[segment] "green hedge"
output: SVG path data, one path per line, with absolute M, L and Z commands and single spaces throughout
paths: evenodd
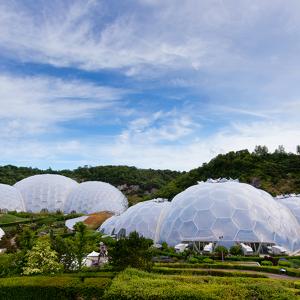
M 166 275 L 143 272 L 132 269 L 127 269 L 116 276 L 111 285 L 106 291 L 104 295 L 104 299 L 109 300 L 147 299 L 148 300 L 152 299 L 159 300 L 166 299 L 170 300 L 175 299 L 179 300 L 194 299 L 210 300 L 237 299 L 241 300 L 248 299 L 258 299 L 262 300 L 271 299 L 282 299 L 291 300 L 298 299 L 297 294 L 300 290 L 296 290 L 295 285 L 292 281 L 282 280 L 276 280 L 261 278 L 216 277 L 208 276 L 190 276 Z
M 208 276 L 230 277 L 241 277 L 262 278 L 269 278 L 266 276 L 261 274 L 242 272 L 232 272 L 216 270 L 213 269 L 209 270 L 193 269 L 189 269 L 177 268 L 179 269 L 174 268 L 154 267 L 152 270 L 152 272 L 163 274 L 173 275 L 176 274 L 189 275 Z
M 0 299 L 3 300 L 32 300 L 37 299 L 50 300 L 57 299 L 61 300 L 74 299 L 101 299 L 105 289 L 111 282 L 111 278 L 103 278 L 97 277 L 91 278 L 63 276 L 36 276 L 34 277 L 13 277 L 0 279 Z
M 177 268 L 190 269 L 200 268 L 205 269 L 226 269 L 245 270 L 270 273 L 277 274 L 281 274 L 280 269 L 283 267 L 261 266 L 237 265 L 233 264 L 223 264 L 219 263 L 211 264 L 205 264 L 199 263 L 199 264 L 177 263 L 158 263 L 160 264 L 155 264 L 155 266 L 160 267 Z M 295 277 L 300 277 L 300 271 L 299 269 L 287 268 L 283 268 L 286 270 L 286 273 L 284 274 Z

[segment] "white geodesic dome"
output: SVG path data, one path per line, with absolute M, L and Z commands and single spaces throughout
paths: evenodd
M 104 234 L 110 235 L 115 234 L 115 228 L 117 223 L 120 216 L 113 216 L 104 221 L 98 230 L 100 232 Z
M 108 183 L 97 181 L 88 181 L 80 184 L 69 195 L 65 203 L 65 211 L 68 213 L 74 211 L 84 213 L 91 213 L 104 211 L 108 211 L 116 214 L 120 214 L 126 210 L 128 206 L 128 202 L 126 197 L 115 187 Z
M 72 190 L 78 186 L 77 182 L 67 177 L 59 175 L 53 174 L 44 174 L 40 175 L 35 175 L 24 179 L 16 183 L 14 186 L 21 194 L 24 200 L 25 207 L 26 211 L 39 212 L 43 209 L 47 209 L 48 211 L 53 212 L 59 210 L 63 211 L 64 205 L 68 195 Z
M 289 208 L 293 215 L 295 216 L 299 223 L 300 225 L 300 195 L 296 195 L 294 194 L 292 195 L 285 195 L 277 196 L 275 199 L 280 203 L 284 205 Z
M 128 236 L 131 232 L 136 231 L 140 235 L 153 240 L 155 244 L 159 240 L 160 230 L 160 226 L 162 221 L 170 206 L 170 202 L 164 199 L 154 199 L 147 201 L 141 202 L 131 207 L 121 215 L 118 218 L 114 225 L 114 229 L 115 234 L 120 235 L 124 235 Z
M 0 227 L 0 241 L 1 239 L 5 234 L 5 233 Z
M 20 193 L 15 187 L 8 185 L 4 184 L 0 184 L 0 209 L 5 209 L 9 211 L 25 211 L 25 208 L 23 199 Z
M 276 201 L 269 194 L 250 185 L 241 183 L 234 181 L 216 181 L 202 182 L 197 185 L 192 186 L 173 198 L 169 211 L 162 224 L 160 238 L 161 242 L 165 241 L 169 244 L 173 246 L 183 241 L 220 241 L 229 246 L 236 242 L 265 243 L 274 243 L 284 247 L 290 251 L 294 251 L 300 248 L 300 228 L 296 219 L 287 208 Z

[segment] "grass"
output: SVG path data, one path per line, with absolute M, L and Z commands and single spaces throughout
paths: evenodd
M 0 225 L 9 223 L 20 222 L 27 221 L 30 219 L 19 217 L 14 215 L 8 214 L 0 214 Z

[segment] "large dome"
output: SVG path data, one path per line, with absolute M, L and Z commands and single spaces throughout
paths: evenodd
M 282 246 L 291 251 L 300 249 L 300 228 L 296 219 L 287 208 L 276 201 L 267 193 L 252 186 L 234 181 L 207 181 L 191 187 L 174 197 L 169 212 L 163 222 L 161 232 L 161 241 L 165 241 L 169 244 L 174 246 L 176 244 L 185 241 L 189 242 L 198 241 L 221 242 L 229 246 L 237 242 L 266 243 L 273 243 Z
M 24 204 L 23 199 L 20 193 L 16 188 L 9 185 L 4 184 L 0 184 L 0 209 L 6 209 L 9 211 L 25 211 L 25 207 Z
M 160 226 L 163 219 L 170 206 L 170 202 L 164 199 L 155 199 L 147 201 L 141 202 L 131 207 L 121 215 L 118 218 L 114 225 L 115 233 L 119 235 L 124 235 L 128 236 L 131 232 L 135 231 L 144 237 L 152 239 L 155 243 L 159 240 L 160 230 Z
M 300 225 L 300 195 L 283 195 L 281 196 L 277 196 L 276 199 L 279 202 L 284 205 L 288 207 L 292 213 L 297 219 Z
M 27 211 L 39 212 L 43 209 L 47 209 L 48 211 L 53 212 L 57 210 L 63 210 L 65 202 L 70 191 L 74 189 L 78 184 L 77 182 L 67 177 L 59 175 L 51 174 L 44 174 L 40 175 L 35 175 L 22 180 L 18 182 L 14 185 L 20 192 L 24 200 L 25 207 Z
M 68 213 L 74 211 L 84 213 L 91 213 L 96 212 L 107 211 L 112 212 L 116 214 L 120 214 L 126 210 L 128 206 L 128 202 L 125 196 L 116 188 L 110 184 L 98 181 L 89 181 L 79 184 L 69 195 L 65 204 L 65 211 Z

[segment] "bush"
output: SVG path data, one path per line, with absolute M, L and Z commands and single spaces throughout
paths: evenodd
M 188 260 L 188 262 L 192 264 L 197 263 L 198 263 L 198 259 L 194 257 L 190 257 Z
M 241 245 L 235 245 L 231 247 L 229 251 L 230 253 L 231 254 L 236 256 L 241 255 L 243 255 L 243 251 Z
M 31 277 L 27 276 L 25 277 L 18 277 L 4 278 L 0 279 L 0 300 L 7 300 L 16 299 L 20 300 L 37 299 L 49 300 L 58 299 L 62 300 L 71 299 L 101 299 L 105 289 L 111 282 L 111 278 L 84 278 L 65 276 L 48 277 L 42 276 Z
M 283 260 L 279 260 L 278 262 L 278 266 L 285 267 L 291 267 L 291 263 L 288 261 Z
M 203 263 L 207 263 L 210 264 L 214 263 L 214 260 L 210 258 L 204 258 L 203 261 Z
M 228 253 L 228 249 L 226 247 L 222 246 L 218 246 L 214 249 L 214 253 L 220 258 L 222 258 L 222 255 L 224 259 L 225 257 Z
M 271 261 L 265 260 L 263 260 L 263 262 L 262 260 L 260 264 L 263 266 L 272 266 L 273 265 Z

